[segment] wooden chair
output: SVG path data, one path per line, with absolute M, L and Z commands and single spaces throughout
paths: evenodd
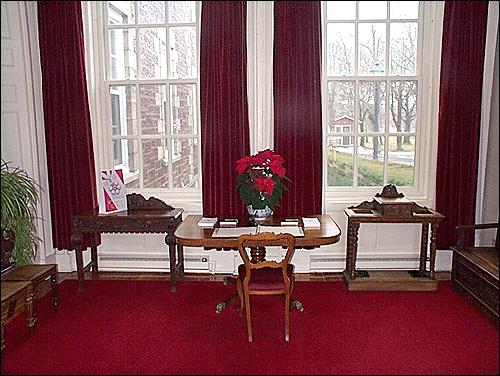
M 294 287 L 293 266 L 290 262 L 295 250 L 295 238 L 289 234 L 276 234 L 268 232 L 252 235 L 242 235 L 238 237 L 238 250 L 243 262 L 238 268 L 237 288 L 240 301 L 240 316 L 244 308 L 246 315 L 248 337 L 249 343 L 253 340 L 250 301 L 250 295 L 280 295 L 284 296 L 285 304 L 285 341 L 289 342 L 289 325 L 291 301 L 291 296 Z M 278 262 L 265 260 L 265 246 L 281 246 L 287 248 L 284 258 Z
M 462 291 L 485 312 L 498 322 L 499 316 L 499 241 L 498 234 L 499 223 L 488 223 L 486 224 L 480 224 L 457 226 L 458 236 L 457 245 L 450 247 L 453 251 L 452 278 L 453 289 L 457 292 Z M 495 245 L 489 246 L 480 245 L 468 246 L 465 244 L 466 235 L 480 230 L 491 229 L 496 228 L 496 238 Z

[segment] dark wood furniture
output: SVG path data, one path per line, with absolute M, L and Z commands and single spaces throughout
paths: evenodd
M 202 228 L 197 225 L 203 215 L 188 215 L 174 233 L 182 253 L 182 246 L 198 247 L 202 247 L 207 250 L 211 249 L 222 250 L 238 250 L 238 237 L 211 237 L 215 228 Z M 304 229 L 304 236 L 295 238 L 295 249 L 301 248 L 306 249 L 314 249 L 323 245 L 334 244 L 340 240 L 341 230 L 329 215 L 314 215 L 320 222 L 320 227 L 313 229 Z M 220 313 L 225 308 L 234 302 L 236 295 L 234 295 L 216 305 L 216 313 Z M 237 226 L 242 227 L 251 226 L 252 224 L 248 217 L 239 217 Z M 274 215 L 271 221 L 265 224 L 279 226 L 282 219 L 280 216 Z M 296 301 L 292 303 L 296 309 L 302 310 L 300 302 Z M 256 254 L 255 257 L 265 257 L 265 253 L 260 254 Z M 219 227 L 217 222 L 215 227 Z
M 498 235 L 499 223 L 488 223 L 486 224 L 481 224 L 457 226 L 458 235 L 457 244 L 451 247 L 453 251 L 452 276 L 452 284 L 455 291 L 464 293 L 488 315 L 498 322 L 499 316 L 499 242 Z M 465 246 L 465 240 L 467 233 L 474 233 L 477 231 L 496 228 L 496 237 L 495 246 L 484 246 L 480 245 L 470 246 Z
M 33 305 L 34 295 L 31 282 L 27 281 L 18 281 L 12 282 L 2 281 L 1 286 L 1 350 L 5 349 L 4 328 L 7 321 L 13 316 L 16 306 L 20 300 L 25 300 L 25 310 L 27 315 L 28 325 L 30 335 L 33 335 L 35 328 L 36 321 L 34 315 L 34 309 Z
M 243 262 L 238 268 L 237 290 L 240 302 L 240 313 L 245 310 L 247 323 L 248 341 L 253 342 L 250 295 L 279 295 L 284 296 L 285 305 L 285 341 L 289 342 L 289 324 L 290 318 L 291 296 L 294 286 L 293 266 L 290 262 L 295 250 L 295 237 L 289 234 L 277 234 L 266 232 L 253 235 L 240 235 L 238 238 L 238 250 Z M 266 246 L 281 246 L 287 249 L 285 255 L 279 262 L 263 260 L 257 260 L 257 255 L 261 254 Z
M 35 306 L 37 301 L 40 297 L 40 292 L 38 288 L 43 281 L 50 281 L 53 307 L 54 311 L 58 311 L 59 302 L 58 295 L 58 285 L 57 264 L 28 264 L 26 265 L 17 265 L 12 269 L 3 274 L 2 275 L 2 283 L 5 281 L 27 281 L 31 282 L 35 298 L 32 304 Z M 34 316 L 37 321 L 36 308 L 35 310 Z
M 182 215 L 183 209 L 176 209 L 153 196 L 146 200 L 141 194 L 127 194 L 127 210 L 110 214 L 99 214 L 98 209 L 80 213 L 73 218 L 72 227 L 72 246 L 76 253 L 76 258 L 79 292 L 84 290 L 84 275 L 87 270 L 91 269 L 93 278 L 98 278 L 97 235 L 101 233 L 166 233 L 165 242 L 169 248 L 169 255 L 171 290 L 175 293 L 177 277 L 183 274 L 184 270 L 182 248 L 179 249 L 176 257 L 176 240 L 174 233 L 182 221 Z M 82 245 L 84 232 L 94 234 L 91 238 L 91 260 L 85 267 L 83 263 L 83 250 Z
M 403 194 L 397 192 L 395 185 L 386 185 L 381 193 L 377 194 L 371 202 L 365 201 L 359 205 L 350 207 L 344 210 L 348 218 L 347 252 L 346 267 L 344 275 L 349 290 L 402 290 L 431 291 L 438 289 L 434 269 L 435 265 L 436 247 L 435 237 L 439 222 L 445 217 L 434 210 L 419 205 L 405 198 Z M 405 223 L 422 224 L 420 251 L 419 269 L 407 271 L 376 270 L 364 271 L 356 269 L 356 262 L 358 246 L 358 231 L 361 223 Z M 429 261 L 429 270 L 426 270 L 426 261 Z M 430 245 L 428 240 L 429 236 L 429 224 L 431 229 L 430 234 Z M 430 249 L 428 257 L 428 245 Z

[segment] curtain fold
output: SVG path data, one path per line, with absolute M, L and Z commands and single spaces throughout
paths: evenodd
M 456 242 L 455 226 L 473 224 L 475 219 L 476 191 L 477 185 L 482 86 L 488 7 L 488 1 L 446 1 L 444 11 L 440 87 L 439 97 L 437 174 L 436 179 L 436 209 L 445 216 L 437 235 L 437 245 L 439 249 L 447 249 Z M 472 236 L 467 239 L 469 244 L 472 240 Z
M 43 102 L 49 183 L 53 240 L 56 249 L 71 249 L 71 229 L 72 217 L 83 210 L 96 208 L 98 204 L 97 197 L 95 168 L 85 70 L 85 54 L 81 2 L 49 1 L 40 1 L 38 5 L 38 25 L 42 80 Z M 89 242 L 85 240 L 84 248 Z
M 322 143 L 321 86 L 321 6 L 319 1 L 276 1 L 274 5 L 274 74 L 273 78 L 274 106 L 274 150 L 284 158 L 286 162 L 284 166 L 287 170 L 287 175 L 292 181 L 282 196 L 281 207 L 274 211 L 283 215 L 317 214 L 322 212 L 322 160 L 323 156 Z
M 214 2 L 202 2 L 200 56 L 201 136 L 203 216 L 230 216 L 241 215 L 246 211 L 236 187 L 236 177 L 235 162 L 249 153 L 249 136 L 247 90 L 246 29 L 246 1 L 216 1 Z

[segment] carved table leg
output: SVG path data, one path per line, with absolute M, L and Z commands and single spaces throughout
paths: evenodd
M 438 226 L 438 223 L 432 223 L 431 225 L 430 246 L 430 262 L 429 275 L 430 279 L 435 279 L 435 268 L 436 246 L 436 234 Z
M 420 260 L 419 267 L 419 271 L 423 273 L 425 273 L 426 269 L 427 249 L 428 243 L 428 236 L 429 224 L 427 223 L 422 223 L 421 240 Z
M 176 293 L 176 287 L 177 273 L 176 264 L 177 266 L 176 259 L 176 240 L 173 232 L 168 232 L 165 238 L 165 242 L 169 248 L 169 255 L 170 275 L 170 279 L 171 285 L 170 289 L 172 293 Z
M 356 269 L 355 267 L 357 254 L 358 240 L 359 223 L 353 222 L 350 219 L 348 222 L 348 228 L 347 251 L 347 262 L 346 260 L 348 270 L 348 274 L 350 279 L 356 279 Z
M 97 234 L 98 233 L 94 233 L 92 237 L 91 252 L 92 272 L 92 278 L 94 279 L 98 279 L 99 275 L 98 265 L 97 244 L 96 240 Z
M 177 245 L 177 253 L 178 271 L 178 275 L 179 277 L 183 277 L 184 275 L 184 259 L 183 246 L 181 245 Z
M 74 231 L 71 237 L 72 245 L 75 252 L 77 269 L 78 281 L 78 288 L 79 292 L 83 292 L 84 288 L 84 275 L 83 256 L 82 251 L 83 253 L 82 246 L 83 234 L 78 231 Z
M 33 335 L 35 330 L 36 321 L 37 321 L 35 305 L 36 300 L 35 293 L 36 285 L 32 284 L 27 288 L 26 297 L 26 311 L 29 331 L 30 335 Z
M 53 304 L 53 308 L 56 313 L 58 310 L 59 303 L 58 298 L 58 281 L 57 270 L 55 270 L 51 275 L 50 279 L 51 283 L 51 289 Z

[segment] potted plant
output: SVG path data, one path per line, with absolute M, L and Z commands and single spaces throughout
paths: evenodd
M 9 248 L 9 244 L 15 241 L 11 257 L 14 262 L 20 265 L 32 263 L 36 255 L 38 244 L 40 240 L 37 234 L 35 223 L 37 217 L 36 208 L 39 197 L 39 184 L 22 169 L 17 167 L 13 168 L 9 167 L 9 163 L 2 158 L 1 167 L 1 221 L 2 243 L 2 254 L 4 246 Z
M 237 179 L 237 186 L 240 196 L 247 206 L 247 209 L 253 220 L 264 220 L 272 215 L 274 207 L 279 206 L 279 202 L 285 188 L 284 180 L 290 180 L 285 176 L 286 170 L 283 166 L 285 161 L 281 156 L 268 149 L 251 156 L 246 156 L 240 159 L 236 163 L 236 169 L 238 173 Z

